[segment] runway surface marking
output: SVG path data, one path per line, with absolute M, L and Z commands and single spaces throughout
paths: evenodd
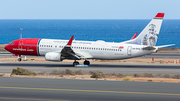
M 173 95 L 180 96 L 180 94 L 170 93 L 156 93 L 142 92 L 135 92 L 121 91 L 109 91 L 95 90 L 85 90 L 71 89 L 58 89 L 44 88 L 33 88 L 19 87 L 0 87 L 1 89 L 5 88 L 3 89 L 18 89 L 33 90 L 44 90 L 59 91 L 69 91 L 84 92 L 92 92 L 107 93 L 116 93 L 131 94 L 140 94 L 155 95 Z
M 40 99 L 26 98 L 14 98 L 4 97 L 0 97 L 0 99 L 9 100 L 16 100 L 29 101 L 27 100 L 34 101 L 70 101 L 68 100 L 60 100 L 46 99 Z

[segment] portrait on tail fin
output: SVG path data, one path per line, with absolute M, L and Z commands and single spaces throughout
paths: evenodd
M 156 31 L 156 25 L 152 24 L 150 24 L 149 27 L 148 33 L 144 35 L 142 42 L 142 45 L 153 46 L 155 46 L 157 41 L 158 35 L 158 33 Z

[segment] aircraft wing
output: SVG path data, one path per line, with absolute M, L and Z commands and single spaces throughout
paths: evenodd
M 74 59 L 79 60 L 83 58 L 85 59 L 86 58 L 90 58 L 92 57 L 88 54 L 83 52 L 75 52 L 72 48 L 71 46 L 73 39 L 74 36 L 72 36 L 67 44 L 61 51 L 61 55 L 67 59 Z
M 66 46 L 64 46 L 64 47 L 61 51 L 61 55 L 64 57 L 69 58 L 73 58 L 79 60 L 80 58 L 80 56 L 76 55 L 74 51 L 72 50 L 71 46 L 73 39 L 74 36 L 72 36 Z

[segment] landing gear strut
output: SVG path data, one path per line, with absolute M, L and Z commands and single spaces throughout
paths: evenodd
M 90 62 L 86 60 L 84 61 L 84 65 L 90 65 Z
M 18 55 L 18 60 L 19 62 L 23 59 L 21 59 L 21 55 Z
M 75 60 L 73 63 L 73 66 L 78 65 L 79 65 L 79 62 Z

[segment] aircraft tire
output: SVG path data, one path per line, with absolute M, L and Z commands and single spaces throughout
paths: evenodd
M 88 61 L 84 61 L 84 65 L 90 65 L 90 62 Z
M 21 60 L 21 58 L 18 58 L 19 63 Z
M 74 63 L 73 61 L 73 66 L 79 65 L 79 62 L 75 61 Z

